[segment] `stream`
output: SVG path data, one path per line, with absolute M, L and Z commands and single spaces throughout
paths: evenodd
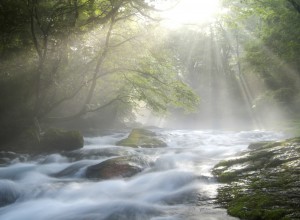
M 115 143 L 129 134 L 125 132 L 112 132 L 104 136 L 85 138 L 85 145 L 82 149 L 67 153 L 35 156 L 9 154 L 11 158 L 0 166 L 0 220 L 7 220 L 157 220 L 230 220 L 237 219 L 227 215 L 225 210 L 219 207 L 215 202 L 218 185 L 210 172 L 212 167 L 221 160 L 232 157 L 246 148 L 252 142 L 283 139 L 283 135 L 278 133 L 262 131 L 231 132 L 207 130 L 203 131 L 179 130 L 154 130 L 168 146 L 163 148 L 135 148 L 115 146 Z M 142 172 L 130 178 L 118 178 L 107 180 L 90 180 L 85 177 L 85 172 L 88 166 L 94 165 L 106 160 L 124 155 L 140 158 L 145 162 Z

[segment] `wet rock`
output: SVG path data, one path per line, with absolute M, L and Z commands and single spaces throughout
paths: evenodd
M 6 151 L 1 151 L 0 154 L 0 166 L 7 166 L 7 165 L 19 162 L 24 162 L 28 160 L 29 156 L 30 155 L 22 154 L 18 154 L 14 152 Z
M 44 152 L 51 152 L 70 151 L 75 150 L 83 147 L 84 142 L 83 137 L 80 133 L 79 131 L 74 131 L 76 130 L 70 131 L 66 131 L 58 129 L 48 129 L 42 137 L 40 150 Z
M 67 157 L 72 161 L 87 160 L 95 160 L 101 158 L 109 157 L 122 156 L 126 156 L 131 154 L 131 152 L 125 149 L 120 147 L 115 146 L 113 147 L 102 148 L 90 149 L 80 149 L 75 151 L 65 152 L 62 154 Z
M 266 144 L 270 144 L 274 142 L 263 141 L 261 142 L 251 143 L 248 147 L 248 149 L 256 150 L 257 149 L 261 149 L 262 147 L 268 145 Z
M 132 158 L 134 157 L 119 157 L 117 158 L 113 158 L 92 166 L 89 166 L 86 171 L 86 176 L 87 178 L 96 179 L 108 179 L 122 177 L 130 177 L 142 171 L 143 167 Z
M 216 165 L 213 171 L 219 181 L 228 184 L 218 189 L 218 203 L 227 208 L 229 214 L 244 219 L 257 219 L 261 220 L 282 219 L 294 219 L 299 214 L 300 194 L 299 168 L 300 160 L 300 138 L 293 138 L 278 142 L 262 142 L 249 145 L 249 151 L 246 156 L 231 160 L 223 161 Z
M 60 171 L 58 173 L 52 174 L 52 176 L 57 178 L 64 177 L 71 177 L 78 173 L 80 170 L 86 166 L 90 165 L 90 163 L 84 161 L 80 161 L 80 162 L 75 163 Z
M 120 141 L 115 144 L 119 146 L 138 147 L 152 148 L 159 147 L 165 147 L 168 145 L 167 144 L 158 138 L 155 132 L 150 131 L 145 129 L 133 129 L 127 138 Z
M 59 153 L 65 151 L 70 151 L 78 149 L 83 147 L 84 142 L 82 134 L 78 131 L 72 130 L 74 131 L 69 131 L 58 129 L 53 128 L 48 130 L 43 134 L 39 134 L 34 127 L 26 130 L 9 145 L 0 148 L 4 151 L 12 151 L 17 153 L 26 154 L 38 154 Z
M 8 151 L 1 151 L 0 154 L 0 164 L 6 164 L 10 163 L 10 161 L 15 159 L 19 156 L 16 153 Z

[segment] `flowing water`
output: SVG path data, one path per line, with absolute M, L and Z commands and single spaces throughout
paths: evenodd
M 206 131 L 156 130 L 160 137 L 167 143 L 168 147 L 151 149 L 141 148 L 117 147 L 115 143 L 125 137 L 127 133 L 115 132 L 105 136 L 90 138 L 85 138 L 85 144 L 84 148 L 70 153 L 41 156 L 17 155 L 10 153 L 6 154 L 7 163 L 0 167 L 0 220 L 124 220 L 203 220 L 230 220 L 237 219 L 227 215 L 225 210 L 220 208 L 215 204 L 216 190 L 218 186 L 211 173 L 212 167 L 220 160 L 231 157 L 243 150 L 252 142 L 281 139 L 283 135 L 270 132 L 257 131 L 237 132 Z M 85 171 L 87 167 L 108 159 L 126 155 L 144 159 L 143 172 L 129 178 L 118 178 L 107 180 L 90 180 L 85 177 Z

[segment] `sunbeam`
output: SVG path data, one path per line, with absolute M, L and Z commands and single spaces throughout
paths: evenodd
M 198 1 L 192 0 L 179 0 L 175 1 L 169 0 L 164 5 L 162 8 L 171 8 L 166 10 L 162 14 L 163 22 L 164 26 L 171 28 L 177 28 L 183 25 L 195 25 L 210 23 L 214 21 L 218 13 L 220 13 L 220 5 L 219 0 L 196 0 Z

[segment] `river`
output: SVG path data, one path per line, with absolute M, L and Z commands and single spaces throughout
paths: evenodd
M 116 142 L 129 134 L 125 132 L 112 132 L 104 136 L 85 138 L 85 148 L 69 153 L 36 156 L 26 155 L 17 155 L 0 166 L 0 220 L 7 220 L 156 220 L 230 220 L 237 219 L 227 215 L 225 210 L 218 207 L 215 203 L 218 185 L 210 172 L 212 168 L 219 160 L 232 157 L 237 153 L 243 151 L 252 142 L 281 139 L 284 135 L 272 132 L 260 131 L 229 132 L 208 130 L 204 131 L 178 130 L 155 130 L 169 146 L 162 148 L 135 148 L 114 146 Z M 145 166 L 142 172 L 132 177 L 124 179 L 120 178 L 98 181 L 85 178 L 85 171 L 88 166 L 93 165 L 105 160 L 124 155 L 129 155 L 145 159 Z M 64 171 L 63 175 L 56 175 Z

